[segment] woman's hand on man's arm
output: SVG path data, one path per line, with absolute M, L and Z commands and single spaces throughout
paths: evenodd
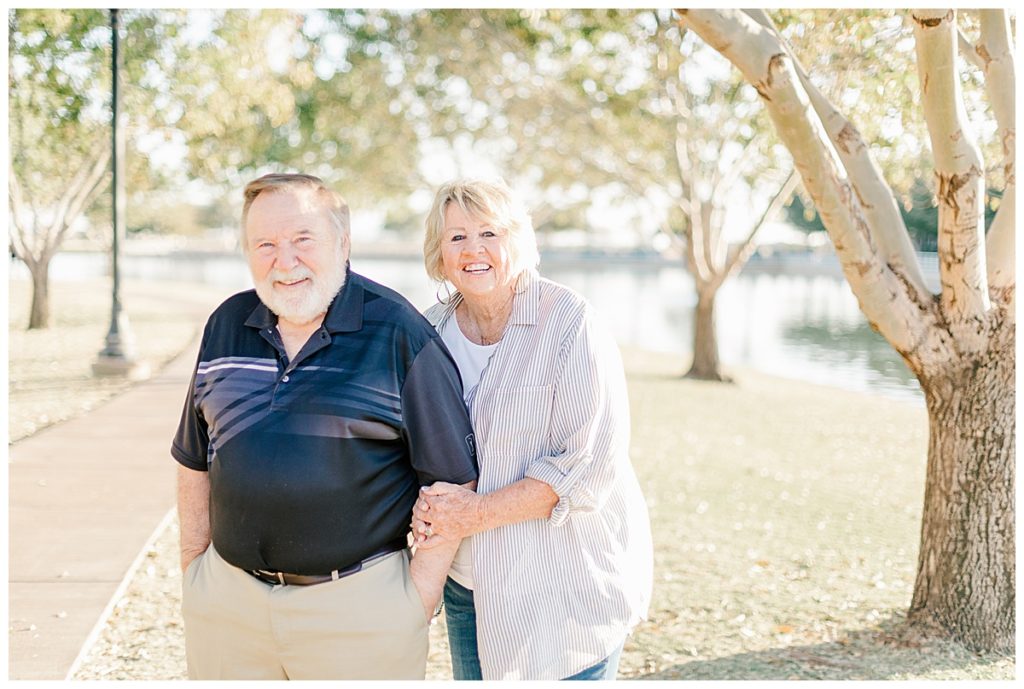
M 457 540 L 504 525 L 536 519 L 547 519 L 559 498 L 548 484 L 531 478 L 525 478 L 493 492 L 482 495 L 455 485 L 441 482 L 423 488 L 413 510 L 413 531 L 416 548 L 430 548 L 452 540 Z
M 410 573 L 414 585 L 420 596 L 426 618 L 430 620 L 438 608 L 447 576 L 459 544 L 461 537 L 441 539 L 431 548 L 422 549 L 417 546 L 412 559 Z M 476 486 L 476 480 L 460 486 L 446 483 L 455 489 L 469 491 Z

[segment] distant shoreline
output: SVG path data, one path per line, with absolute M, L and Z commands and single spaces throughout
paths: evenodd
M 577 267 L 593 267 L 597 265 L 649 267 L 687 270 L 684 261 L 681 257 L 663 255 L 648 249 L 601 249 L 595 248 L 559 249 L 541 249 L 541 266 Z M 796 250 L 786 249 L 771 249 L 768 254 L 756 253 L 742 269 L 743 274 L 786 275 L 843 279 L 842 269 L 835 252 L 818 250 Z M 181 260 L 243 260 L 235 249 L 216 246 L 184 246 L 176 241 L 147 242 L 141 244 L 127 241 L 124 254 L 125 258 L 169 258 Z M 387 243 L 377 242 L 364 244 L 354 243 L 359 258 L 365 260 L 388 260 L 420 262 L 422 257 L 419 247 L 406 243 Z M 919 252 L 918 256 L 927 284 L 937 293 L 939 286 L 937 253 Z M 74 247 L 63 250 L 57 254 L 101 256 L 107 253 L 94 248 Z M 10 271 L 10 277 L 16 280 L 21 270 Z M 9 264 L 16 265 L 18 261 L 12 258 Z

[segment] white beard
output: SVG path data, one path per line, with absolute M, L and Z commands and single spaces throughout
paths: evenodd
M 326 313 L 332 301 L 344 285 L 346 273 L 345 268 L 346 258 L 343 248 L 339 247 L 335 270 L 317 277 L 305 265 L 288 272 L 273 270 L 263 280 L 254 280 L 257 294 L 266 307 L 280 318 L 297 325 L 303 325 L 311 322 Z M 275 289 L 274 281 L 290 281 L 306 278 L 310 281 L 298 289 L 293 288 Z M 285 289 L 290 289 L 290 293 L 283 293 Z

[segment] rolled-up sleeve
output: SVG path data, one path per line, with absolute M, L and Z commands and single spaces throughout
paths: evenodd
M 559 499 L 549 519 L 550 526 L 562 525 L 573 513 L 599 510 L 613 489 L 618 464 L 628 460 L 630 418 L 627 393 L 621 357 L 611 334 L 588 307 L 583 309 L 579 320 L 559 350 L 560 372 L 555 384 L 552 402 L 550 440 L 554 452 L 536 459 L 526 468 L 525 476 L 550 484 Z

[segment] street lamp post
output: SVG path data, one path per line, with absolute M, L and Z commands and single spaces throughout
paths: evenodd
M 148 374 L 148 367 L 135 360 L 134 345 L 126 312 L 122 308 L 120 300 L 119 241 L 125 234 L 125 198 L 123 189 L 125 148 L 124 130 L 119 126 L 120 67 L 119 42 L 119 10 L 110 9 L 110 19 L 112 38 L 112 218 L 113 227 L 112 250 L 112 275 L 113 279 L 111 320 L 105 343 L 92 367 L 95 375 L 118 375 L 133 378 L 145 378 Z

